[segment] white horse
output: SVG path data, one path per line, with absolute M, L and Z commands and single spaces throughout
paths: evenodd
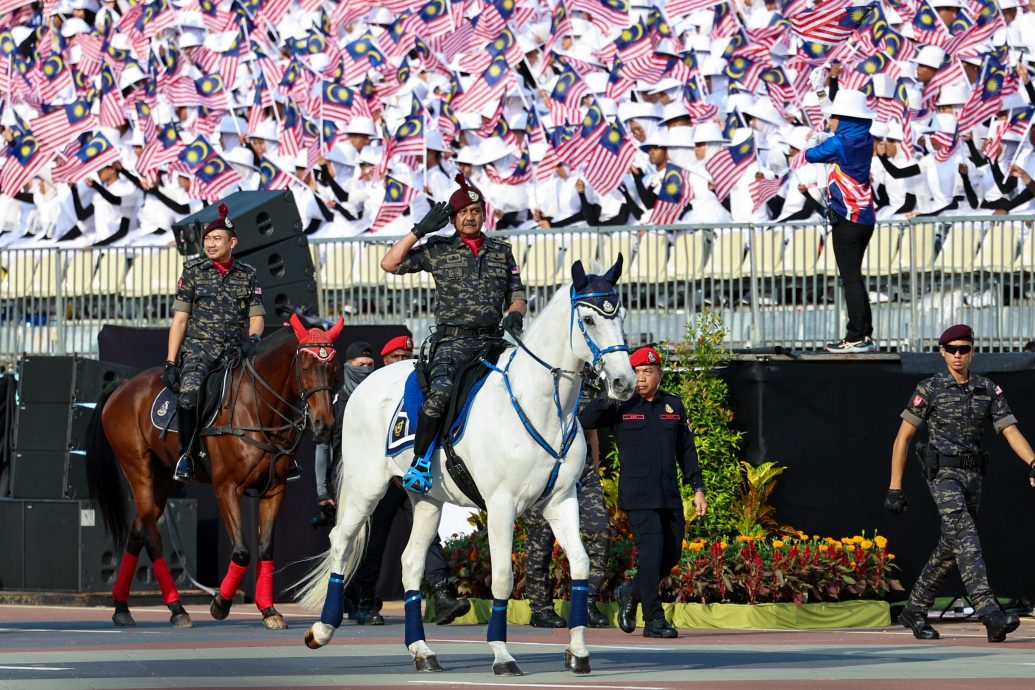
M 572 289 L 558 291 L 530 326 L 522 346 L 505 352 L 473 401 L 464 433 L 456 447 L 486 504 L 494 602 L 486 636 L 494 656 L 493 671 L 498 675 L 522 675 L 506 644 L 506 612 L 513 585 L 512 556 L 514 519 L 534 503 L 543 500 L 543 513 L 568 558 L 571 571 L 570 642 L 565 653 L 565 666 L 576 673 L 589 673 L 589 655 L 584 639 L 587 616 L 588 557 L 580 539 L 576 485 L 586 458 L 586 445 L 576 417 L 585 363 L 591 364 L 593 373 L 604 380 L 610 397 L 624 401 L 634 393 L 635 382 L 622 329 L 624 315 L 615 287 L 622 270 L 622 256 L 603 276 L 587 275 L 579 261 L 572 266 Z M 395 458 L 386 456 L 386 437 L 413 363 L 398 363 L 374 372 L 352 394 L 344 414 L 342 466 L 338 483 L 338 520 L 330 536 L 331 545 L 322 562 L 300 582 L 299 600 L 311 609 L 322 608 L 321 620 L 309 627 L 304 642 L 313 650 L 329 643 L 343 617 L 342 590 L 361 560 L 367 533 L 367 521 L 393 476 L 402 476 L 409 463 L 408 453 Z M 424 638 L 419 588 L 423 575 L 426 552 L 437 532 L 443 503 L 475 507 L 443 467 L 441 448 L 433 454 L 433 489 L 427 496 L 409 494 L 414 507 L 413 528 L 401 560 L 405 593 L 405 642 L 419 671 L 443 670 Z

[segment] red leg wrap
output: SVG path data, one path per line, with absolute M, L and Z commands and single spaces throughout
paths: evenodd
M 274 565 L 272 560 L 261 560 L 258 562 L 255 595 L 255 601 L 257 608 L 261 611 L 273 605 L 274 601 L 273 596 L 273 581 Z
M 153 562 L 152 567 L 155 576 L 159 584 L 165 604 L 169 604 L 180 600 L 181 599 L 168 566 L 164 558 L 159 558 Z
M 245 575 L 247 571 L 247 566 L 241 566 L 231 560 L 226 574 L 220 586 L 220 593 L 223 598 L 228 600 L 232 599 Z
M 130 593 L 132 582 L 134 578 L 139 556 L 126 552 L 121 561 L 117 578 L 113 590 L 113 600 L 121 602 L 126 602 Z

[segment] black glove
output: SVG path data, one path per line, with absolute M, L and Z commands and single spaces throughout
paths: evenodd
M 450 217 L 450 204 L 447 202 L 439 202 L 434 204 L 425 216 L 413 227 L 412 232 L 418 239 L 442 229 L 449 223 Z
M 246 358 L 250 358 L 254 356 L 257 350 L 260 339 L 260 335 L 254 334 L 249 336 L 247 340 L 242 344 L 241 349 L 242 355 Z
M 509 311 L 502 320 L 501 326 L 504 331 L 513 335 L 520 335 L 523 331 L 523 314 L 517 311 Z
M 179 387 L 180 377 L 179 370 L 174 362 L 170 361 L 166 361 L 161 375 L 161 379 L 164 385 L 171 390 L 177 391 Z
M 899 489 L 889 489 L 885 501 L 885 509 L 894 514 L 900 514 L 904 512 L 908 509 L 908 499 L 904 491 Z
M 1030 480 L 1035 478 L 1035 461 L 1033 461 L 1030 465 L 1029 474 L 1028 476 Z

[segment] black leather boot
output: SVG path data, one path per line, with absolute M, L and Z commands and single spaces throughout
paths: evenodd
M 916 639 L 927 640 L 934 640 L 939 639 L 940 634 L 927 622 L 926 611 L 906 605 L 900 613 L 898 620 L 905 627 L 911 629 Z
M 669 639 L 678 637 L 678 632 L 665 618 L 660 618 L 645 622 L 643 633 L 643 637 L 656 638 L 662 638 Z
M 636 627 L 637 615 L 637 610 L 639 603 L 633 595 L 630 584 L 619 586 L 617 599 L 619 604 L 618 621 L 619 626 L 622 631 L 628 633 L 633 633 Z
M 379 612 L 376 600 L 372 595 L 366 595 L 361 593 L 358 598 L 355 620 L 358 625 L 384 625 L 385 621 L 383 617 Z
M 993 643 L 1004 642 L 1008 633 L 1015 631 L 1019 626 L 1020 621 L 1017 615 L 1001 611 L 980 617 L 982 622 L 986 628 L 988 642 Z
M 530 624 L 532 627 L 543 628 L 561 628 L 566 627 L 567 623 L 563 618 L 559 616 L 553 608 L 545 608 L 541 609 L 532 609 L 531 613 Z
M 457 618 L 466 614 L 470 611 L 470 603 L 466 597 L 460 598 L 456 597 L 452 587 L 448 580 L 442 580 L 434 585 L 432 589 L 432 596 L 435 608 L 435 624 L 444 625 L 451 623 Z
M 178 420 L 180 455 L 174 471 L 174 480 L 188 483 L 194 480 L 193 461 L 193 452 L 197 428 L 197 418 L 195 409 L 177 406 L 177 416 Z
M 600 611 L 597 607 L 597 594 L 590 594 L 587 599 L 588 618 L 587 619 L 588 627 L 593 628 L 605 628 L 610 627 L 610 622 L 607 616 Z

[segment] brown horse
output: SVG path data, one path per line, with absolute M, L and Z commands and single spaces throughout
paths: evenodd
M 255 600 L 268 630 L 288 627 L 273 605 L 273 528 L 284 494 L 286 477 L 308 418 L 319 441 L 328 438 L 334 419 L 332 395 L 338 369 L 333 344 L 343 326 L 341 319 L 328 331 L 307 327 L 293 314 L 290 329 L 283 329 L 263 341 L 254 360 L 246 360 L 236 367 L 212 428 L 202 431 L 201 443 L 211 463 L 207 469 L 197 462 L 198 478 L 210 482 L 233 547 L 231 564 L 210 606 L 211 616 L 222 621 L 229 613 L 232 598 L 249 566 L 250 555 L 242 535 L 240 497 L 248 489 L 259 493 L 259 556 Z M 172 472 L 177 460 L 178 440 L 175 433 L 165 434 L 151 422 L 151 406 L 162 389 L 159 368 L 147 370 L 107 391 L 95 409 L 89 428 L 87 470 L 91 496 L 98 505 L 117 552 L 126 547 L 113 591 L 115 625 L 134 625 L 127 599 L 141 549 L 146 548 L 174 627 L 192 627 L 163 556 L 162 540 L 157 525 L 173 484 Z M 130 525 L 127 499 L 118 470 L 119 465 L 128 481 L 136 508 L 136 516 Z

